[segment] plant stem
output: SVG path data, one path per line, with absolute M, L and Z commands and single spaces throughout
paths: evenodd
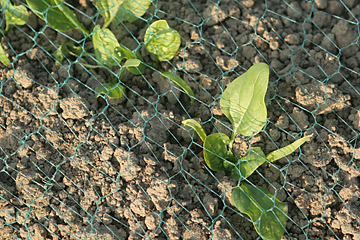
M 113 18 L 109 19 L 104 23 L 102 29 L 103 27 L 103 29 L 108 27 L 112 21 L 114 19 L 111 19 Z
M 234 140 L 235 142 L 236 135 L 233 131 L 232 133 L 229 145 L 230 148 L 234 147 L 233 146 Z

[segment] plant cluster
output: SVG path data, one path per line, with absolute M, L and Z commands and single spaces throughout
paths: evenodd
M 227 171 L 231 177 L 239 182 L 240 186 L 235 187 L 232 192 L 231 201 L 240 212 L 248 215 L 251 219 L 258 234 L 265 239 L 275 240 L 280 239 L 284 233 L 287 219 L 288 209 L 287 205 L 276 198 L 267 189 L 247 183 L 246 179 L 262 165 L 273 162 L 286 156 L 293 152 L 310 138 L 310 136 L 306 136 L 297 140 L 290 145 L 274 151 L 266 155 L 260 147 L 250 147 L 244 157 L 234 154 L 233 147 L 236 136 L 241 135 L 247 137 L 253 136 L 262 130 L 267 120 L 267 110 L 264 99 L 267 90 L 269 75 L 269 68 L 267 64 L 263 63 L 259 63 L 252 66 L 247 72 L 240 76 L 230 83 L 223 93 L 220 100 L 220 107 L 224 115 L 229 119 L 232 124 L 232 135 L 230 137 L 223 133 L 215 133 L 207 135 L 199 122 L 193 119 L 184 120 L 182 123 L 186 126 L 193 128 L 197 133 L 203 142 L 204 154 L 204 158 L 207 165 L 212 171 Z
M 230 137 L 223 133 L 206 134 L 200 123 L 192 119 L 183 120 L 183 124 L 194 129 L 203 141 L 204 157 L 207 166 L 214 171 L 226 171 L 234 179 L 240 182 L 233 190 L 231 198 L 232 202 L 239 211 L 249 216 L 253 222 L 256 230 L 263 239 L 280 239 L 284 232 L 286 223 L 288 210 L 287 205 L 276 198 L 267 189 L 247 183 L 246 179 L 259 167 L 264 164 L 273 162 L 290 154 L 303 144 L 310 136 L 303 137 L 285 147 L 272 152 L 266 155 L 260 147 L 250 147 L 244 156 L 234 155 L 233 146 L 236 136 L 241 135 L 247 137 L 255 135 L 263 129 L 267 120 L 267 111 L 264 99 L 266 94 L 269 76 L 269 67 L 262 62 L 253 66 L 244 74 L 234 80 L 226 89 L 220 98 L 220 106 L 223 113 L 232 123 L 233 131 Z M 119 42 L 114 34 L 108 27 L 111 23 L 116 27 L 119 23 L 135 21 L 145 14 L 151 4 L 152 0 L 97 0 L 96 5 L 100 15 L 104 18 L 104 24 L 95 26 L 90 32 L 83 26 L 69 6 L 62 0 L 26 0 L 27 5 L 35 14 L 49 25 L 58 31 L 63 32 L 74 29 L 82 32 L 86 38 L 91 40 L 93 47 L 93 52 L 88 51 L 73 41 L 62 43 L 53 54 L 54 58 L 60 64 L 68 54 L 78 57 L 75 63 L 79 63 L 88 68 L 106 68 L 112 73 L 113 68 L 119 69 L 112 81 L 95 89 L 98 97 L 103 94 L 111 98 L 121 98 L 125 92 L 125 88 L 122 83 L 125 71 L 135 75 L 142 75 L 147 67 L 158 70 L 162 76 L 168 78 L 179 86 L 193 101 L 195 97 L 193 91 L 185 81 L 174 72 L 163 71 L 159 66 L 159 61 L 169 61 L 175 56 L 181 44 L 181 38 L 178 32 L 170 27 L 165 20 L 158 20 L 149 25 L 144 37 L 144 44 L 147 50 L 156 57 L 156 62 L 146 63 L 143 59 L 135 50 L 131 50 Z M 12 25 L 24 25 L 29 17 L 25 5 L 16 6 L 8 0 L 0 0 L 6 23 L 6 32 L 10 29 Z M 0 61 L 5 65 L 12 64 L 0 45 Z M 90 65 L 82 56 L 88 57 L 96 61 L 99 65 Z
M 74 13 L 66 4 L 63 0 L 25 0 L 29 7 L 35 14 L 53 28 L 60 32 L 76 29 L 80 31 L 92 41 L 94 52 L 90 53 L 72 41 L 62 43 L 53 55 L 57 62 L 61 63 L 66 56 L 70 54 L 80 58 L 79 63 L 88 68 L 106 68 L 112 73 L 111 69 L 114 67 L 120 68 L 113 79 L 107 84 L 98 86 L 95 90 L 98 96 L 104 94 L 111 98 L 121 98 L 124 94 L 125 88 L 122 84 L 125 70 L 136 75 L 144 74 L 146 66 L 159 71 L 161 75 L 169 79 L 180 87 L 194 101 L 194 93 L 187 83 L 178 75 L 174 72 L 163 71 L 159 66 L 158 61 L 168 61 L 172 59 L 178 51 L 181 43 L 181 38 L 179 33 L 175 30 L 170 28 L 166 20 L 158 20 L 152 23 L 148 28 L 144 37 L 144 43 L 147 50 L 156 57 L 156 62 L 146 63 L 143 59 L 135 50 L 131 50 L 119 43 L 112 31 L 107 27 L 113 23 L 115 27 L 122 22 L 132 22 L 136 20 L 146 13 L 152 1 L 150 0 L 96 0 L 96 6 L 100 14 L 104 19 L 103 26 L 96 25 L 90 34 L 86 27 L 81 24 Z M 25 5 L 17 6 L 12 5 L 9 0 L 0 0 L 1 5 L 5 11 L 6 26 L 6 30 L 13 24 L 21 25 L 25 24 L 27 20 L 27 11 Z M 0 46 L 0 61 L 6 65 L 11 64 L 5 53 L 4 49 Z M 81 56 L 89 57 L 99 63 L 95 65 L 88 64 Z

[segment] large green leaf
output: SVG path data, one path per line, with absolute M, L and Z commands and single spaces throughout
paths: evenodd
M 101 63 L 110 68 L 118 64 L 115 56 L 115 48 L 120 46 L 120 45 L 115 36 L 109 29 L 105 28 L 101 28 L 97 25 L 94 32 L 92 36 L 92 40 L 96 59 Z
M 101 63 L 110 68 L 117 65 L 124 58 L 133 58 L 135 57 L 133 53 L 126 49 L 121 46 L 113 33 L 109 29 L 105 28 L 101 28 L 97 25 L 93 34 L 92 39 L 96 59 Z
M 2 10 L 3 10 L 5 14 L 6 24 L 6 28 L 7 30 L 10 25 L 23 25 L 27 22 L 28 18 L 28 13 L 26 7 L 22 5 L 16 6 L 12 5 L 10 1 L 11 0 L 0 0 L 0 2 L 2 6 Z
M 232 154 L 231 150 L 228 149 L 228 145 L 230 142 L 230 140 L 228 136 L 222 133 L 215 133 L 206 137 L 204 143 L 203 148 L 204 146 L 204 158 L 206 163 L 211 170 L 216 171 L 221 171 L 225 170 L 224 163 L 223 165 L 224 160 L 228 160 L 232 158 Z
M 197 121 L 193 119 L 187 119 L 183 121 L 182 120 L 182 124 L 189 127 L 193 128 L 197 133 L 202 141 L 205 142 L 205 140 L 207 136 L 204 130 L 198 121 Z
M 97 97 L 99 97 L 102 93 L 110 98 L 120 98 L 124 95 L 125 91 L 125 87 L 115 80 L 116 81 L 113 81 L 104 85 L 97 86 L 95 90 L 97 94 Z
M 265 155 L 263 151 L 262 151 L 260 147 L 253 147 L 248 150 L 248 151 L 245 156 L 239 159 L 234 168 L 232 168 L 231 173 L 231 177 L 236 180 L 241 181 L 246 178 L 250 176 L 257 168 L 266 162 Z
M 95 55 L 96 59 L 101 63 L 110 68 L 117 65 L 124 59 L 134 59 L 134 61 L 130 61 L 125 67 L 129 70 L 135 74 L 143 74 L 145 67 L 140 61 L 142 60 L 140 56 L 137 56 L 130 51 L 121 46 L 115 36 L 110 29 L 106 28 L 101 28 L 97 25 L 94 32 L 92 37 Z M 129 66 L 134 64 L 137 66 Z M 135 59 L 139 57 L 141 59 Z
M 175 29 L 170 28 L 166 20 L 159 20 L 152 23 L 146 31 L 144 39 L 145 45 L 148 51 L 153 54 L 161 61 L 166 61 L 171 60 L 179 49 L 181 43 L 181 39 L 179 34 Z
M 193 101 L 194 103 L 195 96 L 192 90 L 188 84 L 179 76 L 174 72 L 160 72 L 161 75 L 167 78 L 168 78 L 182 88 L 185 92 L 190 98 L 192 103 Z
M 241 186 L 234 189 L 232 193 L 231 200 L 234 205 L 240 212 L 248 215 L 251 219 L 257 232 L 263 239 L 272 240 L 280 240 L 285 230 L 288 212 L 288 208 L 286 204 L 275 198 L 275 200 L 273 196 L 269 191 L 264 188 L 260 187 L 253 186 L 248 184 L 242 184 Z
M 266 155 L 266 159 L 271 162 L 275 161 L 284 157 L 292 153 L 297 149 L 310 138 L 311 138 L 311 134 L 310 136 L 306 136 L 301 138 L 290 144 L 284 147 L 274 151 Z
M 152 1 L 150 0 L 97 0 L 96 5 L 99 9 L 101 14 L 105 20 L 104 27 L 107 27 L 114 20 L 117 24 L 121 21 L 125 21 L 132 22 L 136 20 L 140 17 L 145 14 L 150 5 Z
M 269 77 L 269 68 L 267 64 L 263 63 L 259 63 L 254 65 L 245 73 L 236 79 L 227 87 L 222 96 L 220 102 L 220 106 L 223 113 L 231 122 L 233 126 L 233 134 L 232 138 L 233 140 L 238 133 L 245 136 L 250 136 L 260 131 L 266 123 L 267 115 L 267 111 L 264 99 L 267 89 Z
M 28 5 L 34 13 L 42 19 L 48 24 L 54 28 L 60 31 L 67 31 L 76 28 L 80 29 L 84 34 L 88 35 L 86 28 L 79 22 L 75 14 L 65 5 L 63 0 L 26 0 Z
M 2 46 L 0 44 L 0 61 L 5 65 L 9 65 L 11 63 L 4 50 Z

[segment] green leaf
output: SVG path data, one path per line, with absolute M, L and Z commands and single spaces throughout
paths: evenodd
M 285 147 L 279 149 L 272 152 L 267 155 L 266 154 L 266 159 L 271 162 L 275 161 L 284 157 L 292 153 L 297 149 L 310 138 L 313 136 L 311 134 L 310 136 L 306 136 L 301 138 L 290 144 Z
M 225 170 L 223 163 L 225 159 L 227 160 L 231 159 L 233 154 L 232 154 L 231 150 L 228 150 L 228 145 L 230 142 L 230 140 L 228 136 L 222 133 L 215 133 L 206 137 L 204 143 L 203 148 L 204 146 L 204 158 L 206 163 L 211 170 L 216 171 L 221 171 Z
M 148 51 L 156 56 L 158 60 L 163 61 L 167 61 L 172 59 L 180 47 L 181 41 L 180 35 L 177 31 L 170 28 L 166 20 L 159 20 L 152 23 L 147 30 L 144 37 L 145 45 Z
M 194 103 L 195 96 L 192 90 L 188 84 L 179 76 L 174 72 L 160 72 L 161 75 L 169 79 L 175 83 L 183 89 L 186 94 L 190 97 L 192 103 L 193 101 Z
M 98 86 L 97 86 L 95 90 L 97 94 L 97 97 L 99 97 L 102 93 L 110 98 L 120 98 L 124 95 L 125 91 L 125 87 L 118 82 L 117 81 L 113 81 L 104 85 Z
M 152 1 L 150 0 L 125 0 L 119 8 L 117 14 L 118 19 L 115 20 L 118 21 L 125 21 L 132 22 L 136 20 L 140 17 L 145 14 L 150 5 Z
M 260 147 L 253 147 L 248 150 L 248 151 L 245 156 L 239 159 L 234 168 L 232 168 L 231 173 L 231 177 L 236 180 L 241 181 L 246 178 L 250 176 L 257 168 L 266 162 L 265 155 L 263 151 L 262 151 Z
M 115 51 L 116 48 L 121 46 L 120 45 L 115 36 L 109 29 L 105 28 L 101 28 L 97 25 L 93 34 L 92 39 L 96 59 L 101 63 L 110 68 L 118 64 L 115 57 L 116 56 Z
M 96 5 L 98 8 L 100 13 L 103 17 L 105 20 L 105 22 L 103 26 L 104 28 L 109 26 L 109 25 L 113 20 L 115 18 L 118 6 L 120 6 L 123 1 L 124 0 L 98 0 L 96 1 Z
M 141 63 L 142 62 L 138 59 L 129 59 L 124 63 L 123 67 L 127 68 L 128 67 L 139 67 Z
M 42 19 L 48 24 L 54 28 L 60 31 L 67 31 L 76 28 L 80 29 L 84 34 L 88 35 L 86 28 L 79 22 L 75 14 L 65 5 L 63 0 L 26 0 L 28 5 L 34 13 Z
M 189 119 L 182 121 L 182 124 L 189 127 L 193 128 L 197 133 L 203 142 L 205 142 L 205 140 L 207 136 L 204 130 L 198 121 L 197 121 L 193 119 Z
M 264 188 L 260 187 L 253 186 L 248 184 L 242 184 L 241 186 L 234 189 L 232 193 L 231 200 L 234 205 L 240 212 L 248 215 L 251 219 L 257 232 L 263 239 L 274 240 L 280 240 L 285 231 L 286 223 L 287 219 L 288 209 L 287 204 L 284 203 L 275 198 L 275 202 L 272 195 L 269 191 Z
M 22 25 L 26 24 L 26 23 L 28 19 L 28 14 L 27 10 L 25 6 L 21 5 L 22 6 L 13 6 L 10 8 L 8 7 L 5 11 L 5 15 L 7 23 L 8 24 Z
M 28 13 L 26 7 L 22 5 L 16 6 L 12 5 L 10 1 L 11 0 L 0 0 L 0 2 L 3 8 L 4 13 L 5 13 L 6 24 L 6 28 L 7 30 L 10 25 L 23 25 L 27 22 L 28 18 Z
M 145 14 L 150 5 L 152 1 L 150 0 L 98 0 L 95 5 L 100 9 L 100 13 L 105 19 L 104 27 L 107 27 L 113 20 L 117 24 L 122 21 L 132 22 L 136 20 L 140 17 Z
M 123 67 L 125 68 L 132 73 L 136 75 L 139 75 L 144 73 L 145 69 L 145 65 L 143 64 L 142 64 L 141 60 L 137 59 L 129 59 L 124 63 Z
M 134 59 L 135 57 L 135 55 L 130 51 L 126 49 L 120 45 L 116 47 L 115 48 L 115 58 L 116 58 L 118 62 L 122 62 L 120 61 L 125 58 L 126 59 Z M 136 56 L 141 60 L 142 60 L 140 56 Z
M 267 120 L 267 111 L 264 99 L 267 89 L 269 77 L 269 68 L 267 64 L 263 63 L 259 63 L 254 65 L 245 73 L 236 79 L 227 87 L 222 96 L 220 102 L 220 106 L 223 113 L 232 123 L 234 132 L 233 133 L 232 139 L 234 139 L 236 135 L 240 134 L 246 136 L 250 136 L 260 131 L 261 131 Z
M 125 59 L 135 58 L 135 55 L 130 51 L 126 49 L 121 46 L 113 33 L 109 29 L 105 28 L 101 28 L 97 25 L 93 34 L 92 38 L 95 54 L 96 59 L 101 63 L 110 68 L 116 66 L 120 63 L 122 59 L 127 58 Z
M 6 53 L 1 45 L 0 46 L 0 60 L 4 65 L 8 65 L 12 63 L 10 61 L 9 59 L 6 54 Z

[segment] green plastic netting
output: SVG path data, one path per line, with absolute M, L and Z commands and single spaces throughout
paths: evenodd
M 251 138 L 236 138 L 233 150 L 243 155 L 250 146 L 259 146 L 267 153 L 284 146 L 305 135 L 314 134 L 312 138 L 293 154 L 276 162 L 265 164 L 247 179 L 248 183 L 263 187 L 287 205 L 289 210 L 283 239 L 360 239 L 360 182 L 359 159 L 360 103 L 359 52 L 360 0 L 323 0 L 307 1 L 267 0 L 171 1 L 154 0 L 144 15 L 135 21 L 108 25 L 119 42 L 149 62 L 154 59 L 144 46 L 144 34 L 149 25 L 156 20 L 165 19 L 181 36 L 181 48 L 172 60 L 159 63 L 162 69 L 175 72 L 192 87 L 196 98 L 193 103 L 180 87 L 161 75 L 155 68 L 150 67 L 141 75 L 125 75 L 123 82 L 127 93 L 121 99 L 111 99 L 104 96 L 96 98 L 95 88 L 119 76 L 114 69 L 91 68 L 81 61 L 88 58 L 91 64 L 97 63 L 84 53 L 92 50 L 91 36 L 95 27 L 105 21 L 92 0 L 67 0 L 60 3 L 70 9 L 89 32 L 89 37 L 77 30 L 59 31 L 35 15 L 25 0 L 11 3 L 26 6 L 29 16 L 25 25 L 15 25 L 5 33 L 5 12 L 1 16 L 1 44 L 11 62 L 9 66 L 0 65 L 0 239 L 261 239 L 248 215 L 239 212 L 230 201 L 231 191 L 240 184 L 223 172 L 213 172 L 203 163 L 202 144 L 195 132 L 181 124 L 182 120 L 192 118 L 199 120 L 207 133 L 223 132 L 231 136 L 231 124 L 220 111 L 219 100 L 226 86 L 255 63 L 264 62 L 270 65 L 270 79 L 266 99 L 268 119 L 263 131 Z M 61 43 L 74 42 L 81 52 L 76 55 L 66 55 L 60 65 L 53 56 Z

